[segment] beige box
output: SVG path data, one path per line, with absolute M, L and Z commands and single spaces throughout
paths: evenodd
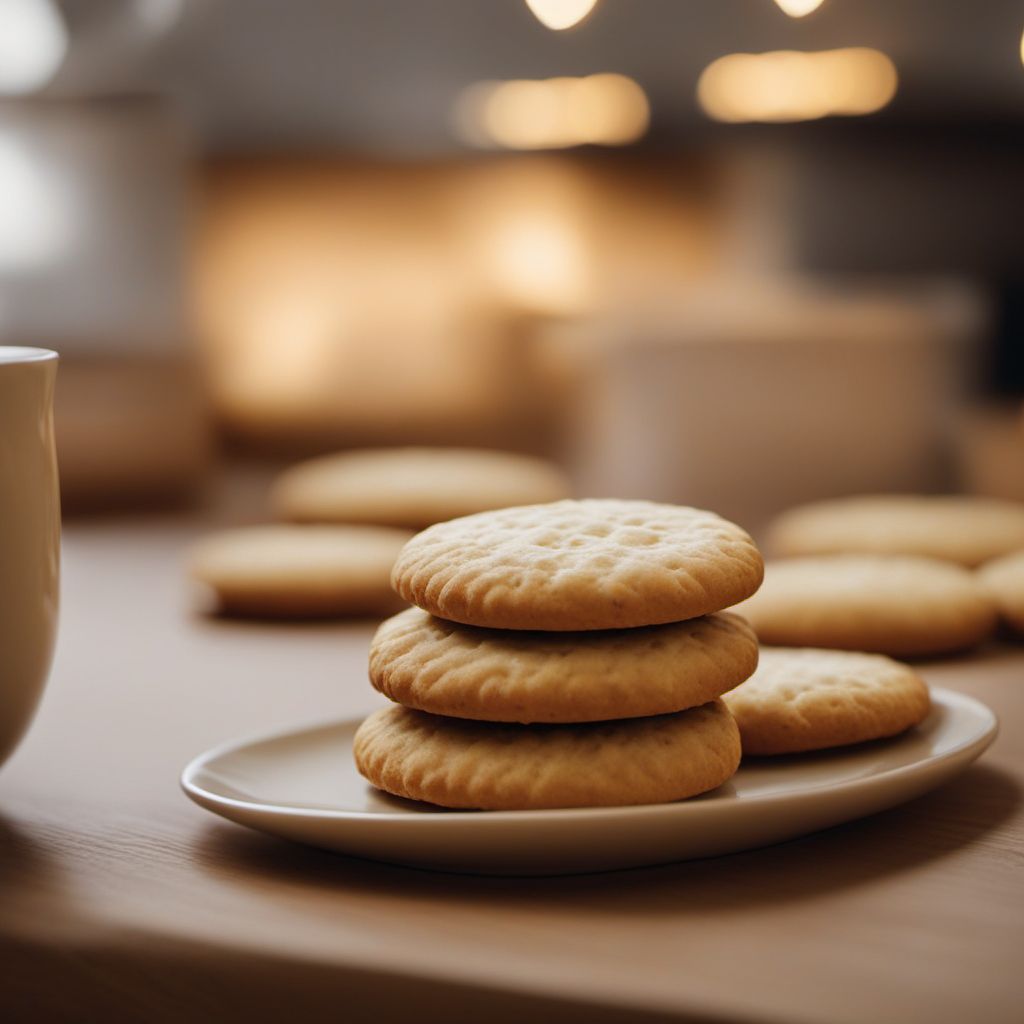
M 972 293 L 957 287 L 924 287 L 897 293 L 789 282 L 738 281 L 680 297 L 672 309 L 655 314 L 553 328 L 540 341 L 543 359 L 568 368 L 567 456 L 580 494 L 646 498 L 705 506 L 755 528 L 781 509 L 798 502 L 863 491 L 927 491 L 947 484 L 951 414 L 963 401 L 965 347 L 983 323 L 983 309 Z

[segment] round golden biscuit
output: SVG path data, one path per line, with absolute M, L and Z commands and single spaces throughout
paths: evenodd
M 932 496 L 894 495 L 857 497 L 816 503 L 789 510 L 776 520 L 769 534 L 769 549 L 773 557 L 847 553 L 895 554 L 937 558 L 973 567 L 995 557 L 1024 547 L 1024 504 L 971 496 Z
M 281 475 L 272 488 L 271 502 L 279 518 L 300 522 L 383 524 L 418 529 L 455 517 L 506 506 L 557 500 L 570 495 L 568 478 L 555 464 L 537 457 L 493 450 L 412 447 L 406 448 L 350 451 L 316 458 L 290 468 Z
M 972 572 L 950 563 L 921 558 L 850 555 L 800 558 L 768 562 L 762 589 L 736 610 L 748 618 L 763 645 L 820 647 L 908 656 L 933 655 L 968 649 L 993 635 L 997 618 L 995 605 Z
M 392 573 L 392 585 L 404 599 L 439 617 L 470 625 L 513 630 L 570 631 L 631 628 L 678 621 L 716 612 L 749 597 L 760 584 L 764 563 L 748 533 L 711 512 L 643 501 L 589 499 L 503 509 L 440 523 L 415 536 L 402 550 Z
M 992 561 L 983 566 L 979 572 L 979 577 L 983 585 L 997 603 L 1001 617 L 1010 628 L 1019 633 L 1024 633 L 1024 551 L 1020 551 Z
M 927 686 L 909 667 L 882 655 L 820 649 L 763 648 L 759 667 L 750 679 L 723 698 L 738 722 L 744 755 L 772 755 L 796 753 L 868 741 L 895 735 L 921 722 L 931 710 Z
M 406 531 L 376 527 L 266 525 L 228 530 L 207 537 L 193 548 L 189 561 L 190 575 L 212 591 L 218 611 L 228 614 L 291 618 L 390 614 L 403 604 L 390 588 L 389 573 L 395 558 L 411 534 Z
M 378 629 L 370 648 L 370 679 L 375 688 L 398 704 L 442 715 L 488 721 L 562 723 L 608 720 L 670 713 L 707 703 L 746 679 L 757 666 L 758 642 L 750 626 L 739 617 L 726 612 L 672 624 L 620 631 L 579 633 L 543 633 L 504 631 L 457 625 L 412 607 L 385 621 Z
M 451 808 L 501 810 L 612 806 L 669 802 L 717 788 L 734 774 L 740 762 L 740 740 L 737 725 L 721 700 L 675 714 L 610 722 L 564 725 L 526 725 L 476 722 L 433 715 L 395 705 L 375 711 L 360 725 L 353 742 L 357 769 L 372 785 L 391 794 Z

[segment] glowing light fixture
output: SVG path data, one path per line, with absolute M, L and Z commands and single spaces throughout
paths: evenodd
M 702 109 L 713 119 L 725 122 L 792 122 L 838 115 L 849 116 L 869 114 L 886 106 L 895 94 L 898 82 L 896 68 L 888 55 L 869 48 L 848 48 L 815 52 L 779 51 L 757 54 L 731 54 L 718 59 L 706 68 L 698 81 L 697 96 Z
M 1024 33 L 1022 33 L 1021 41 L 1020 46 L 1020 56 L 1022 64 L 1024 64 Z
M 493 234 L 490 262 L 495 284 L 506 301 L 531 310 L 565 313 L 581 307 L 587 294 L 587 258 L 583 240 L 571 218 L 545 214 L 552 211 L 534 211 L 502 223 Z
M 539 21 L 548 28 L 557 31 L 568 29 L 580 23 L 595 7 L 597 0 L 526 0 L 526 4 Z
M 801 18 L 812 12 L 822 5 L 823 0 L 774 0 L 782 11 L 791 17 L 796 18 Z
M 626 145 L 642 136 L 649 122 L 649 106 L 645 93 L 635 81 L 620 74 L 596 74 L 587 77 L 478 83 L 466 89 L 457 99 L 454 112 L 456 129 L 463 139 L 473 145 L 518 149 L 541 149 L 562 148 L 585 144 Z
M 268 407 L 287 409 L 314 399 L 327 378 L 339 338 L 343 336 L 336 310 L 293 287 L 290 292 L 261 303 L 247 318 L 245 325 L 248 348 L 244 359 L 237 360 L 228 388 L 235 394 L 259 396 Z
M 0 94 L 25 94 L 40 88 L 50 80 L 59 68 L 67 49 L 68 39 L 65 25 L 51 0 L 4 0 L 0 5 Z

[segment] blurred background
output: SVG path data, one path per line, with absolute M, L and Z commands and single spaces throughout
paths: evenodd
M 57 418 L 65 506 L 71 512 L 218 502 L 226 480 L 253 478 L 302 455 L 346 447 L 417 443 L 487 446 L 549 454 L 568 466 L 580 494 L 646 497 L 709 506 L 752 527 L 794 502 L 862 491 L 958 491 L 1024 499 L 1024 136 L 1024 7 L 1002 0 L 379 0 L 0 0 L 0 343 L 54 347 L 62 353 Z

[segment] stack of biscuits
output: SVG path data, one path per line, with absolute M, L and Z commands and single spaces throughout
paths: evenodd
M 585 500 L 508 508 L 464 517 L 430 527 L 406 543 L 393 569 L 392 585 L 413 606 L 381 624 L 370 649 L 370 677 L 374 686 L 395 703 L 372 714 L 359 728 L 353 748 L 358 769 L 373 785 L 393 795 L 448 807 L 502 810 L 642 804 L 678 800 L 716 788 L 734 775 L 740 760 L 740 732 L 721 696 L 752 675 L 759 659 L 756 637 L 741 617 L 722 611 L 752 596 L 761 582 L 764 565 L 755 544 L 742 529 L 709 512 L 641 501 Z

